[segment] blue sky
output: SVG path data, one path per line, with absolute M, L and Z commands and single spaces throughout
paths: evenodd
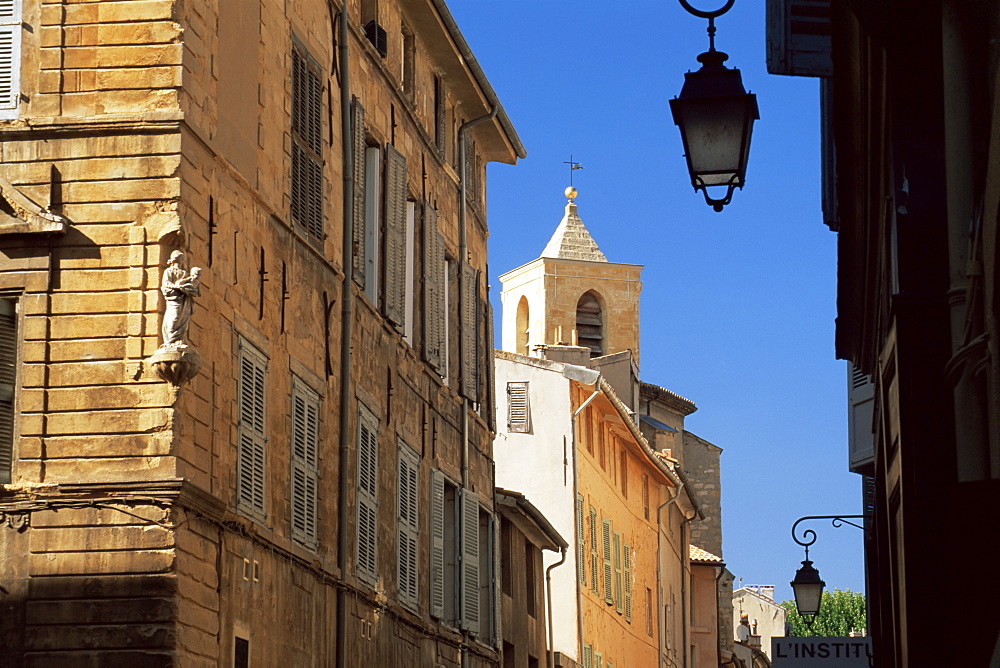
M 692 16 L 671 0 L 608 2 L 553 0 L 449 0 L 448 5 L 523 141 L 529 156 L 515 166 L 491 164 L 488 169 L 490 280 L 499 323 L 499 275 L 538 257 L 562 216 L 570 155 L 585 168 L 574 173 L 580 216 L 610 261 L 643 264 L 641 377 L 695 401 L 699 410 L 687 419 L 687 429 L 722 447 L 724 557 L 730 570 L 747 584 L 776 584 L 778 600 L 792 597 L 788 584 L 804 556 L 789 534 L 797 516 L 861 512 L 860 477 L 847 471 L 846 369 L 834 356 L 834 320 L 836 313 L 836 235 L 822 224 L 820 192 L 818 80 L 768 75 L 765 66 L 764 2 L 741 0 L 717 22 L 717 48 L 730 54 L 728 65 L 742 70 L 745 87 L 757 94 L 761 117 L 755 126 L 746 186 L 719 215 L 689 185 L 678 131 L 671 118 L 667 100 L 679 94 L 685 72 L 698 67 L 695 57 L 707 48 L 706 21 Z M 813 522 L 820 536 L 810 553 L 829 588 L 865 589 L 861 531 Z M 694 5 L 710 11 L 724 0 L 700 0 Z

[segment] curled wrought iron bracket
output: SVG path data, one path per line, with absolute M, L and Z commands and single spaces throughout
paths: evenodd
M 686 0 L 679 0 L 682 7 L 691 14 L 697 17 L 711 20 L 726 13 L 731 9 L 735 2 L 735 0 L 727 0 L 722 8 L 712 11 L 708 11 L 700 10 L 694 7 Z
M 798 525 L 804 521 L 817 520 L 830 520 L 833 527 L 838 528 L 845 524 L 864 530 L 863 525 L 858 524 L 849 520 L 863 520 L 865 515 L 829 515 L 825 516 L 805 516 L 798 519 L 792 526 L 791 532 L 794 542 L 805 548 L 806 559 L 808 559 L 809 546 L 815 543 L 817 536 L 815 531 L 811 529 L 805 529 L 801 534 L 802 540 L 799 539 L 797 532 Z

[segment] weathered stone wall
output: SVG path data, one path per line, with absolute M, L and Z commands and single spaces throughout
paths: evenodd
M 721 489 L 720 464 L 722 449 L 687 431 L 683 431 L 683 455 L 684 469 L 691 487 L 704 515 L 704 519 L 691 523 L 691 543 L 715 555 L 722 557 Z

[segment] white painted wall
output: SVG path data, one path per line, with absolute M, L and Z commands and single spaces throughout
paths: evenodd
M 522 493 L 535 505 L 569 544 L 566 562 L 552 571 L 554 649 L 582 663 L 582 658 L 578 656 L 578 616 L 574 477 L 571 420 L 570 383 L 561 373 L 562 364 L 534 358 L 521 357 L 522 361 L 513 361 L 499 358 L 495 359 L 495 372 L 497 407 L 497 434 L 494 444 L 497 486 Z M 508 433 L 507 382 L 528 381 L 532 430 L 529 434 Z M 543 554 L 545 567 L 558 562 L 560 554 L 545 550 Z

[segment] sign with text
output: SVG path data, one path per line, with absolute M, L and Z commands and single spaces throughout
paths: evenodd
M 773 668 L 871 668 L 875 665 L 873 660 L 870 637 L 773 637 L 771 659 Z

